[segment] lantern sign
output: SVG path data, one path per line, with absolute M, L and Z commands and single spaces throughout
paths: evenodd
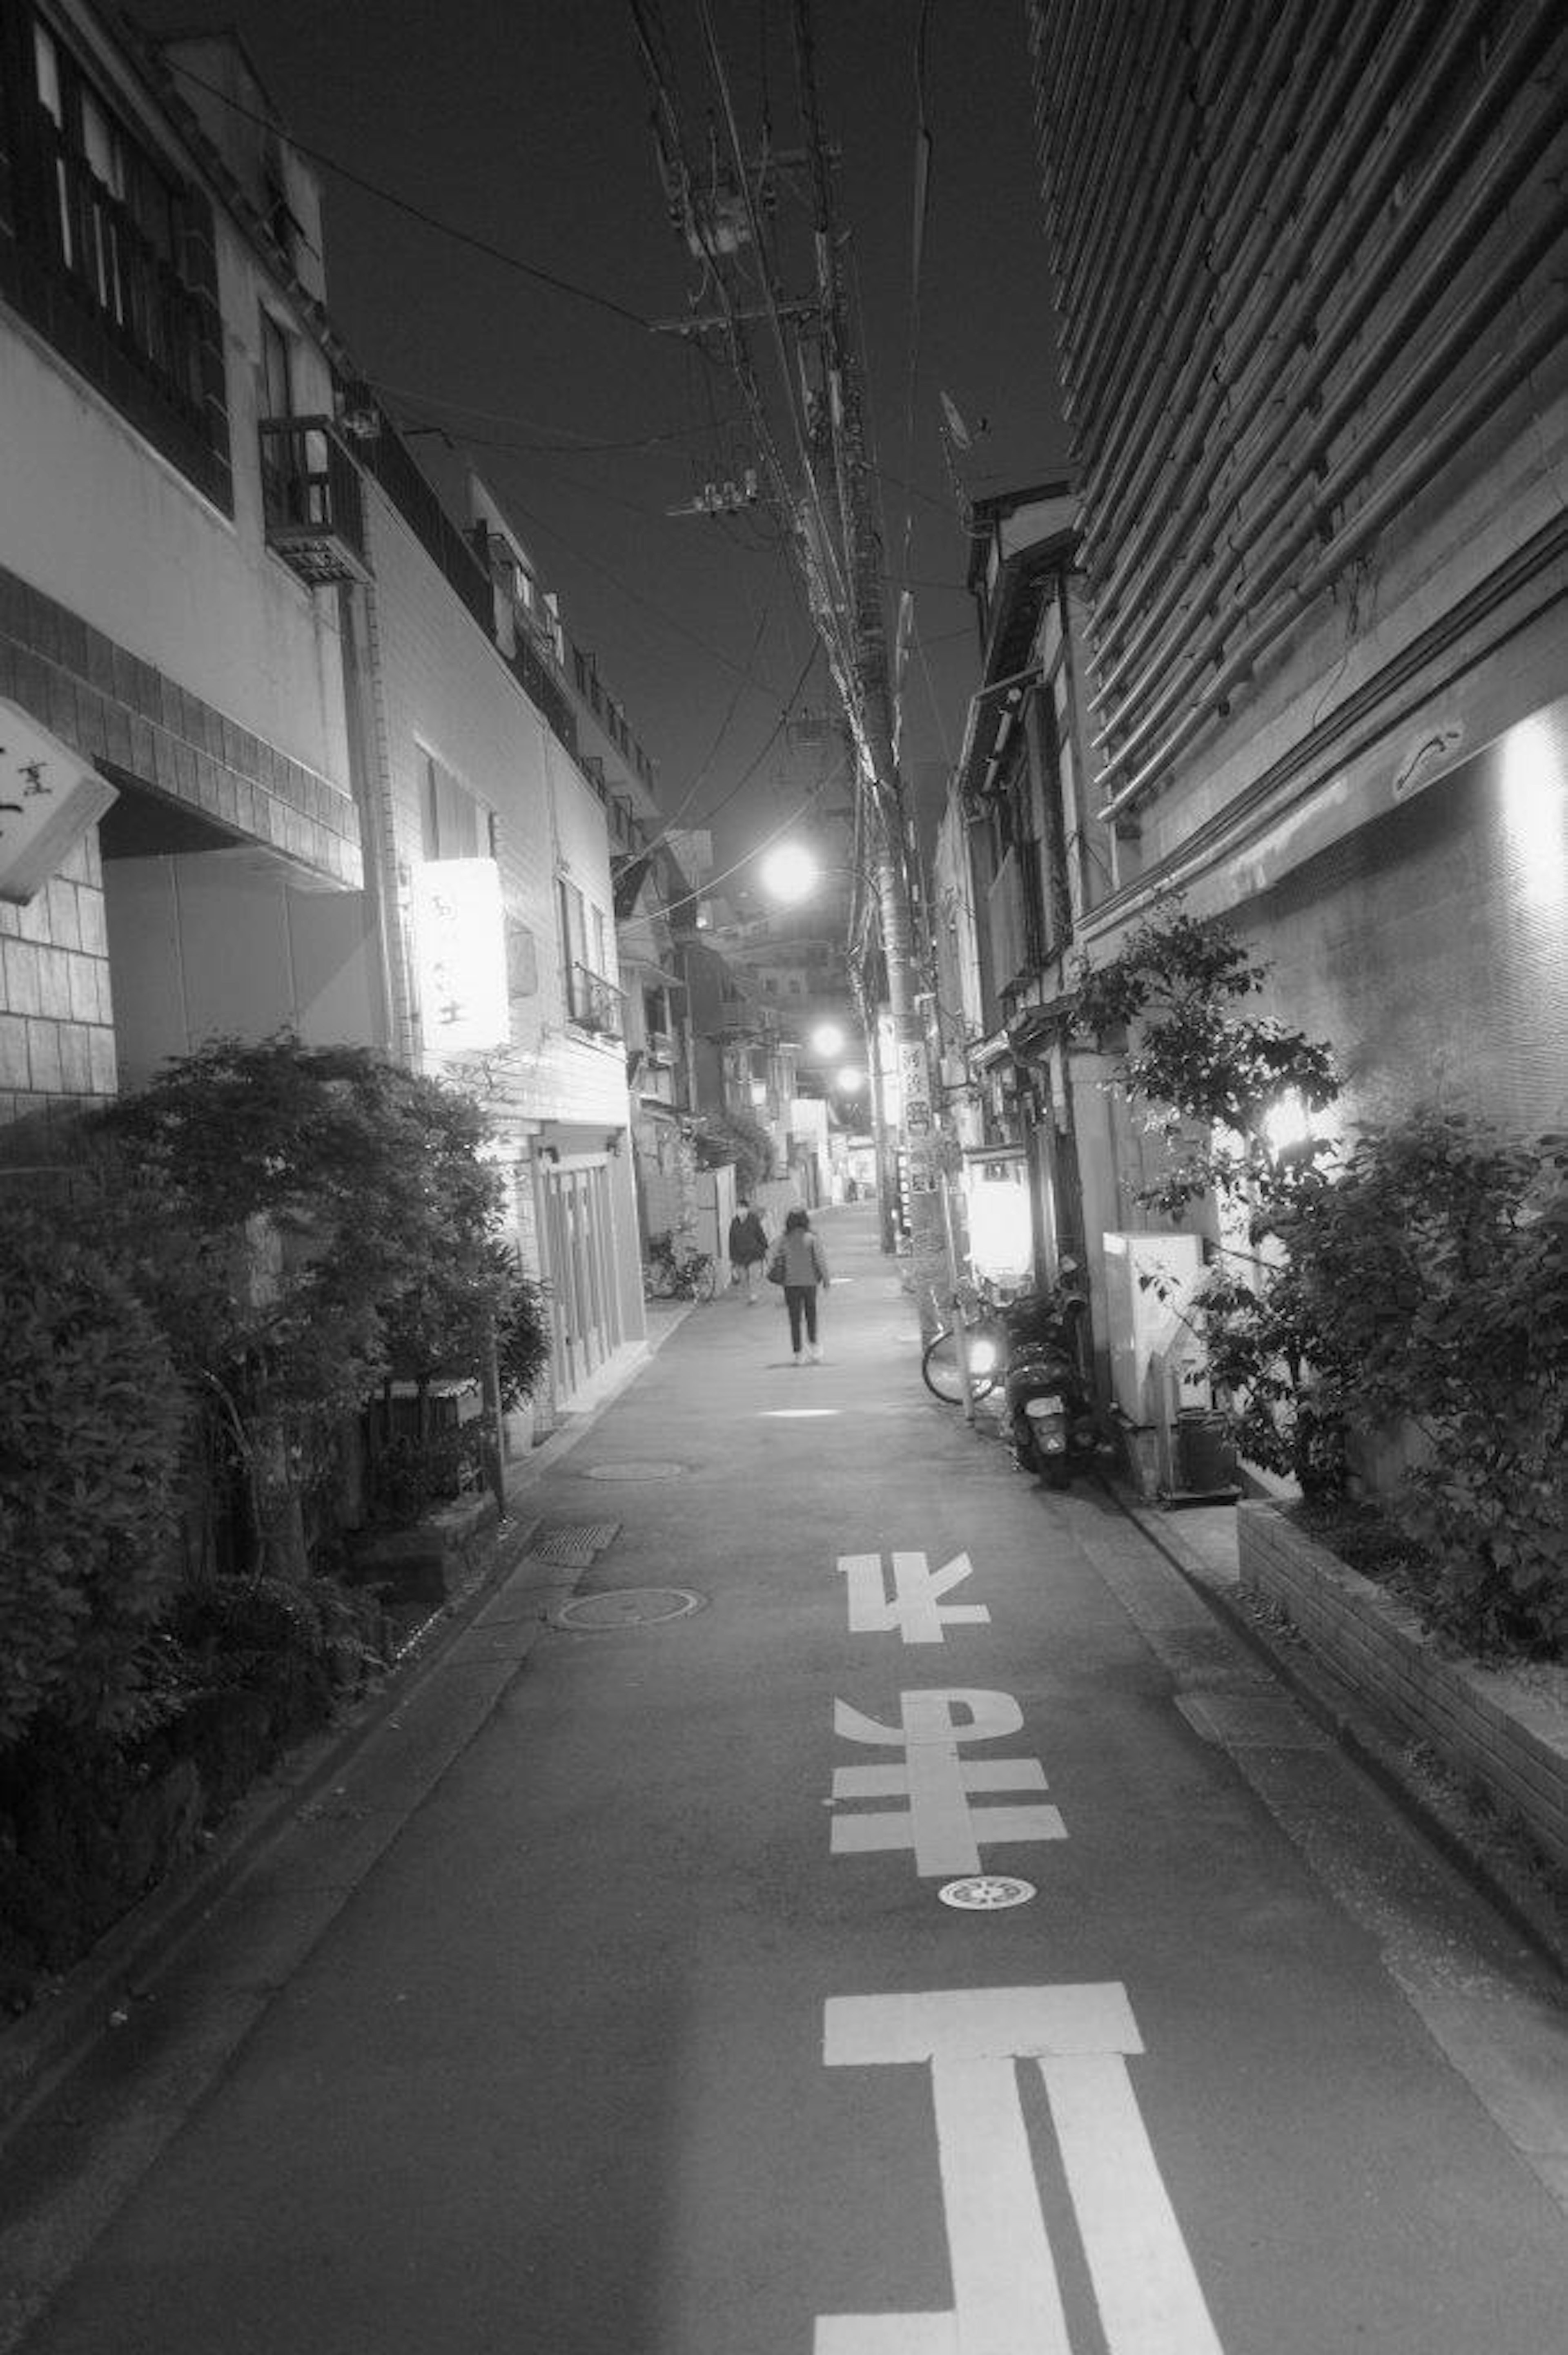
M 415 903 L 422 1035 L 427 1050 L 441 1053 L 493 1049 L 509 1041 L 510 1023 L 504 928 L 499 869 L 493 858 L 429 860 L 416 871 Z
M 79 752 L 44 728 L 17 704 L 0 697 L 0 900 L 25 904 L 42 889 L 82 836 L 107 812 L 117 797 L 116 790 Z

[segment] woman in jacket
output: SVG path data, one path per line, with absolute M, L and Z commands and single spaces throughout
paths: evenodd
M 817 1294 L 819 1285 L 825 1291 L 832 1279 L 822 1245 L 810 1228 L 806 1209 L 796 1206 L 787 1215 L 784 1231 L 768 1263 L 768 1276 L 782 1284 L 795 1365 L 802 1363 L 802 1322 L 804 1326 L 807 1359 L 820 1363 L 821 1355 L 817 1337 L 818 1328 Z

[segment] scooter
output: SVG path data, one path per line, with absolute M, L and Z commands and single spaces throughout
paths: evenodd
M 1091 1400 L 1080 1369 L 1077 1331 L 1087 1305 L 1075 1294 L 1058 1290 L 1054 1295 L 1020 1298 L 1002 1313 L 1010 1335 L 1004 1392 L 1016 1464 L 1058 1491 L 1068 1487 L 1075 1472 L 1089 1469 L 1098 1456 L 1098 1432 Z

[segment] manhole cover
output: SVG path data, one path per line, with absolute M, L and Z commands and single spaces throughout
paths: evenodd
M 691 1614 L 704 1607 L 705 1597 L 687 1590 L 656 1588 L 642 1590 L 622 1590 L 576 1597 L 561 1606 L 553 1615 L 556 1625 L 575 1631 L 602 1631 L 656 1624 Z
M 620 1525 L 618 1521 L 550 1525 L 535 1531 L 526 1547 L 529 1557 L 566 1567 L 588 1568 L 597 1554 L 606 1549 L 619 1533 Z
M 631 1481 L 672 1479 L 681 1476 L 687 1467 L 678 1463 L 641 1462 L 625 1462 L 601 1465 L 588 1468 L 584 1476 L 591 1479 L 608 1481 Z
M 942 1885 L 938 1891 L 940 1902 L 959 1910 L 1001 1910 L 1029 1902 L 1037 1894 L 1034 1885 L 1017 1878 L 997 1875 L 979 1875 L 953 1881 Z

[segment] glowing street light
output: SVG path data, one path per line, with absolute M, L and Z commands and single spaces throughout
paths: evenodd
M 846 1066 L 837 1072 L 834 1082 L 835 1089 L 844 1095 L 856 1095 L 863 1092 L 866 1085 L 866 1073 L 857 1067 Z
M 842 1053 L 845 1044 L 844 1033 L 837 1023 L 822 1022 L 815 1027 L 810 1034 L 810 1044 L 813 1052 L 825 1059 L 831 1059 Z
M 816 888 L 821 875 L 818 860 L 808 848 L 798 843 L 783 842 L 773 847 L 760 863 L 759 873 L 764 886 L 774 897 L 789 904 L 807 898 Z

